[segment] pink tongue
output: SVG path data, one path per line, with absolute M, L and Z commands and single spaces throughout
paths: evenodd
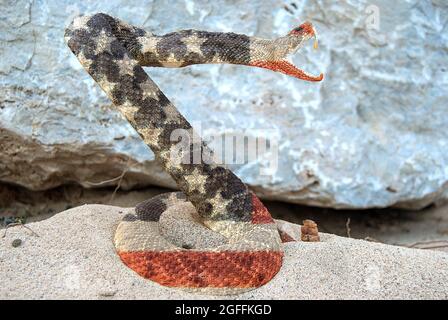
M 278 61 L 256 61 L 249 64 L 250 66 L 254 66 L 271 70 L 276 72 L 280 72 L 297 78 L 303 80 L 313 82 L 318 82 L 323 80 L 323 73 L 318 76 L 314 76 L 306 74 L 305 72 L 299 69 L 289 62 L 284 60 Z

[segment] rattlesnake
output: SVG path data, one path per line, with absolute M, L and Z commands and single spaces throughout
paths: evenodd
M 193 64 L 224 63 L 263 67 L 309 81 L 321 81 L 323 76 L 314 77 L 299 69 L 285 59 L 288 55 L 295 52 L 303 43 L 316 36 L 312 23 L 305 23 L 294 29 L 286 36 L 271 40 L 232 33 L 185 30 L 158 36 L 102 13 L 77 17 L 65 31 L 65 40 L 84 68 L 101 87 L 154 153 L 164 168 L 172 177 L 182 192 L 163 194 L 137 205 L 134 213 L 126 215 L 116 229 L 114 243 L 118 254 L 124 263 L 142 276 L 169 287 L 219 294 L 237 293 L 253 289 L 271 281 L 282 265 L 283 254 L 281 242 L 289 239 L 288 235 L 279 232 L 270 214 L 257 197 L 245 184 L 228 169 L 214 164 L 212 154 L 206 145 L 194 132 L 191 126 L 143 70 L 142 66 L 163 67 L 182 67 Z M 187 146 L 190 153 L 181 152 L 181 158 L 187 155 L 189 161 L 179 161 L 174 151 L 178 146 L 178 140 L 173 141 L 171 134 L 178 129 L 187 132 L 194 138 Z M 195 152 L 201 155 L 199 161 L 192 156 Z

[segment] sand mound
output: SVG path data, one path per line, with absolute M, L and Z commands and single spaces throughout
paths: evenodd
M 123 215 L 133 210 L 101 205 L 85 205 L 58 214 L 49 219 L 26 225 L 38 235 L 21 226 L 9 228 L 5 237 L 0 240 L 0 298 L 7 299 L 25 298 L 30 299 L 178 299 L 199 299 L 216 297 L 191 294 L 160 286 L 139 276 L 122 264 L 115 252 L 112 242 L 114 229 Z M 278 275 L 266 285 L 256 290 L 228 298 L 249 299 L 448 299 L 448 253 L 404 248 L 339 237 L 321 233 L 321 243 L 296 242 L 284 244 L 285 254 L 284 264 Z M 279 222 L 282 226 L 298 236 L 300 231 L 297 225 Z M 23 241 L 16 248 L 12 245 L 15 239 Z M 0 230 L 1 236 L 6 230 Z

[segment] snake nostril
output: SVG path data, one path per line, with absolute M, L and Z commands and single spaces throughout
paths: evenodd
M 195 248 L 191 245 L 187 244 L 183 244 L 181 247 L 184 249 L 188 249 L 187 250 Z

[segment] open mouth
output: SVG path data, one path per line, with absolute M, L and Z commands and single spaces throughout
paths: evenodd
M 280 70 L 278 71 L 300 79 L 307 81 L 318 82 L 323 80 L 323 76 L 322 72 L 319 76 L 315 76 L 305 71 L 298 68 L 292 63 L 291 59 L 291 55 L 295 54 L 301 46 L 299 44 L 292 53 L 284 60 L 284 64 Z M 307 21 L 297 28 L 292 30 L 290 34 L 293 35 L 297 34 L 305 38 L 314 39 L 313 46 L 314 50 L 318 50 L 318 42 L 317 33 L 312 24 Z
M 322 73 L 318 76 L 313 75 L 303 70 L 296 67 L 292 62 L 290 56 L 296 53 L 301 46 L 300 43 L 288 56 L 283 59 L 275 61 L 256 61 L 251 63 L 252 66 L 255 66 L 268 69 L 273 71 L 278 72 L 303 80 L 313 82 L 318 82 L 322 81 L 324 77 Z M 294 36 L 295 34 L 299 34 L 303 37 L 310 39 L 314 39 L 313 47 L 316 51 L 318 48 L 318 41 L 317 34 L 314 28 L 311 23 L 306 22 L 299 27 L 291 31 L 290 35 Z

